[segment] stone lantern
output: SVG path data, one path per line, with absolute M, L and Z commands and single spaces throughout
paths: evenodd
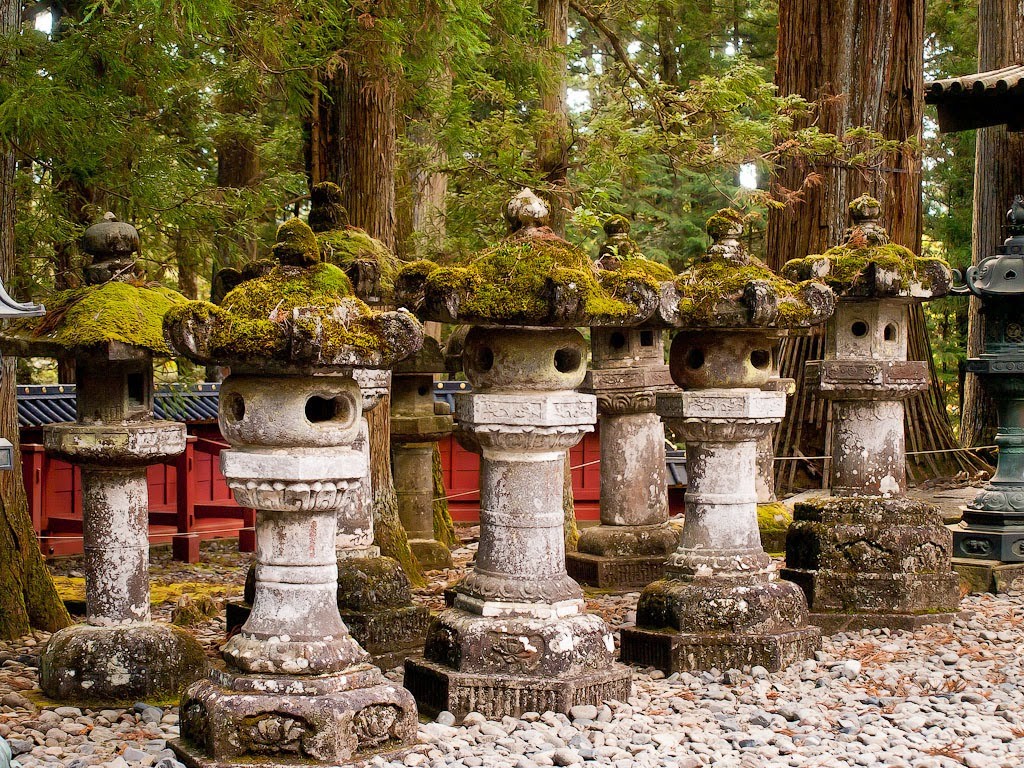
M 909 308 L 918 302 L 947 295 L 952 273 L 943 259 L 918 257 L 904 247 L 890 243 L 880 220 L 880 203 L 865 195 L 851 203 L 852 224 L 845 243 L 821 255 L 788 262 L 783 273 L 793 279 L 814 277 L 825 280 L 838 295 L 836 311 L 827 328 L 825 360 L 808 364 L 807 374 L 832 405 L 830 496 L 797 504 L 787 540 L 785 578 L 800 585 L 808 598 L 813 622 L 830 631 L 876 627 L 909 628 L 952 619 L 959 601 L 958 582 L 950 566 L 951 539 L 935 506 L 905 497 L 906 485 L 903 399 L 928 387 L 928 363 L 907 360 Z
M 961 522 L 953 528 L 954 568 L 976 588 L 989 591 L 1005 591 L 1015 579 L 1024 574 L 1024 457 L 1022 453 L 1024 426 L 1024 288 L 1024 198 L 1017 196 L 1007 216 L 1009 236 L 994 256 L 987 257 L 966 272 L 966 285 L 955 289 L 955 293 L 970 293 L 979 297 L 985 322 L 984 350 L 981 356 L 967 360 L 967 370 L 979 376 L 986 391 L 998 407 L 998 429 L 995 440 L 999 448 L 997 467 L 994 476 L 964 509 Z
M 434 510 L 433 454 L 436 442 L 453 431 L 453 417 L 447 413 L 437 413 L 434 395 L 434 373 L 445 373 L 445 361 L 438 342 L 427 336 L 419 353 L 398 364 L 394 370 L 391 407 L 391 433 L 394 474 L 400 517 L 409 537 L 409 543 L 413 553 L 425 569 L 451 568 L 452 560 L 448 547 L 434 537 Z
M 771 559 L 763 549 L 758 530 L 756 481 L 758 443 L 785 415 L 786 393 L 769 385 L 778 378 L 778 339 L 788 329 L 821 324 L 831 313 L 835 302 L 828 288 L 814 281 L 794 284 L 779 278 L 740 245 L 741 219 L 735 211 L 721 211 L 707 222 L 713 243 L 706 256 L 680 275 L 662 297 L 662 317 L 678 330 L 671 343 L 670 371 L 683 392 L 658 394 L 658 413 L 686 443 L 688 484 L 685 496 L 686 513 L 678 550 L 668 559 L 664 577 L 644 588 L 637 607 L 637 626 L 621 630 L 622 661 L 657 667 L 667 673 L 684 670 L 728 669 L 757 664 L 774 671 L 812 655 L 820 644 L 820 631 L 807 623 L 807 604 L 798 586 L 778 579 Z
M 416 736 L 416 709 L 409 693 L 388 684 L 351 635 L 339 613 L 335 539 L 338 514 L 350 489 L 366 473 L 365 455 L 356 449 L 363 395 L 351 372 L 356 369 L 385 369 L 419 348 L 423 330 L 408 312 L 374 312 L 352 295 L 351 283 L 339 268 L 321 262 L 316 238 L 306 224 L 295 218 L 280 227 L 274 252 L 279 264 L 261 277 L 240 283 L 217 305 L 194 301 L 177 308 L 164 319 L 165 333 L 176 350 L 200 363 L 230 366 L 231 373 L 221 387 L 219 423 L 232 448 L 221 453 L 221 468 L 239 504 L 257 509 L 257 560 L 252 611 L 244 625 L 222 648 L 223 663 L 186 691 L 181 704 L 181 739 L 171 745 L 189 765 L 214 766 L 290 762 L 344 764 L 408 745 Z
M 531 711 L 567 711 L 572 706 L 628 697 L 631 673 L 614 662 L 613 638 L 603 619 L 585 612 L 581 587 L 566 574 L 562 498 L 565 452 L 591 430 L 596 417 L 596 397 L 575 392 L 586 372 L 586 343 L 575 327 L 641 324 L 656 310 L 658 285 L 639 260 L 626 271 L 597 271 L 586 255 L 547 228 L 548 208 L 528 189 L 507 203 L 505 214 L 512 233 L 502 243 L 457 266 L 443 267 L 415 261 L 400 273 L 395 287 L 403 305 L 416 308 L 421 317 L 442 322 L 472 324 L 463 344 L 463 369 L 474 391 L 456 395 L 457 435 L 465 446 L 481 455 L 481 533 L 475 568 L 455 587 L 454 604 L 435 619 L 428 634 L 423 660 L 407 659 L 405 681 L 425 713 L 448 710 L 460 718 L 472 710 L 494 718 Z
M 413 603 L 410 580 L 397 560 L 383 556 L 375 542 L 374 508 L 375 494 L 372 484 L 369 428 L 366 418 L 391 391 L 391 370 L 354 368 L 351 374 L 361 390 L 362 404 L 359 433 L 352 446 L 365 457 L 364 474 L 350 486 L 338 510 L 336 548 L 338 571 L 338 606 L 345 623 L 354 638 L 370 653 L 378 667 L 390 668 L 401 663 L 408 654 L 420 648 L 431 618 L 428 608 Z M 384 309 L 393 304 L 393 281 L 400 262 L 381 242 L 349 224 L 337 184 L 325 182 L 313 186 L 309 224 L 315 234 L 322 260 L 346 272 L 355 296 L 373 309 Z M 243 602 L 228 603 L 228 630 L 241 625 L 247 617 L 255 594 L 255 567 L 248 573 Z
M 139 247 L 138 231 L 107 213 L 104 220 L 86 230 L 81 246 L 93 259 L 85 270 L 86 286 L 53 295 L 48 317 L 14 322 L 0 341 L 4 353 L 72 359 L 76 362 L 77 422 L 47 426 L 44 437 L 47 453 L 81 468 L 83 499 L 83 542 L 86 584 L 86 623 L 66 628 L 52 635 L 40 659 L 40 687 L 51 698 L 64 701 L 120 702 L 171 697 L 205 672 L 204 654 L 198 642 L 180 628 L 150 621 L 147 466 L 172 459 L 186 448 L 185 424 L 153 419 L 153 357 L 171 355 L 161 333 L 161 316 L 186 299 L 170 289 L 148 287 L 136 276 L 134 256 Z
M 647 327 L 591 327 L 591 366 L 579 391 L 597 395 L 601 464 L 600 525 L 581 530 L 576 552 L 567 553 L 567 572 L 578 582 L 602 588 L 641 588 L 660 577 L 666 560 L 678 545 L 678 528 L 669 524 L 664 428 L 655 410 L 656 393 L 674 389 L 664 357 L 663 328 L 651 325 Z M 603 226 L 608 237 L 600 251 L 599 268 L 616 271 L 640 255 L 635 242 L 629 238 L 629 222 L 622 216 L 611 217 Z M 671 281 L 675 276 L 670 269 L 649 261 L 647 267 L 659 281 Z

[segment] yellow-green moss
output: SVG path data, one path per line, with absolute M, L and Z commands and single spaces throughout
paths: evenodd
M 224 309 L 238 316 L 253 319 L 268 319 L 274 312 L 289 314 L 296 306 L 335 307 L 342 299 L 354 295 L 351 282 L 344 272 L 333 264 L 321 263 L 308 269 L 280 266 L 275 267 L 263 276 L 243 282 L 227 294 L 220 304 Z
M 13 322 L 6 334 L 31 340 L 46 340 L 70 349 L 85 349 L 113 342 L 118 342 L 150 350 L 156 354 L 171 355 L 162 334 L 162 318 L 171 308 L 184 304 L 187 299 L 174 290 L 154 284 L 146 285 L 113 281 L 107 283 L 59 292 L 45 299 L 48 314 L 39 318 L 32 318 Z
M 332 264 L 321 263 L 309 269 L 279 266 L 263 276 L 244 282 L 227 294 L 219 306 L 204 302 L 190 302 L 168 313 L 167 323 L 190 322 L 208 330 L 205 351 L 211 359 L 272 358 L 286 351 L 290 340 L 283 322 L 292 318 L 292 310 L 298 307 L 311 308 L 313 315 L 297 319 L 293 326 L 301 332 L 306 324 L 310 333 L 318 322 L 323 332 L 321 351 L 324 357 L 332 357 L 346 349 L 364 353 L 380 351 L 385 343 L 376 319 L 366 305 L 353 297 L 351 283 L 343 271 Z M 335 309 L 346 306 L 347 319 L 334 317 Z
M 653 261 L 641 256 L 623 261 L 617 271 L 627 277 L 636 278 L 648 278 L 656 283 L 674 280 L 677 275 L 666 265 Z
M 770 553 L 778 553 L 785 551 L 785 541 L 788 529 L 793 520 L 792 515 L 785 505 L 778 501 L 757 505 L 757 512 L 759 532 L 763 547 Z
M 300 267 L 306 267 L 316 264 L 320 259 L 320 251 L 317 239 L 310 227 L 300 219 L 292 218 L 281 225 L 277 232 L 277 240 L 272 249 L 274 256 L 282 265 Z
M 721 239 L 731 232 L 738 231 L 742 226 L 743 219 L 742 214 L 733 209 L 726 208 L 718 211 L 707 220 L 705 230 L 712 239 L 716 241 Z
M 813 315 L 814 310 L 801 296 L 805 283 L 793 283 L 777 275 L 761 262 L 752 259 L 749 263 L 741 266 L 722 260 L 710 260 L 698 263 L 678 276 L 676 286 L 682 296 L 678 306 L 681 324 L 697 326 L 704 325 L 715 325 L 720 311 L 719 305 L 725 301 L 739 302 L 747 285 L 755 281 L 767 282 L 776 295 L 779 313 L 778 326 L 785 327 L 798 325 L 807 320 Z
M 322 260 L 345 269 L 357 261 L 372 261 L 377 266 L 384 300 L 389 303 L 393 294 L 395 279 L 403 263 L 382 243 L 357 227 L 347 227 L 319 233 L 316 235 Z
M 804 276 L 817 273 L 814 267 L 827 260 L 828 270 L 818 278 L 839 293 L 845 293 L 855 286 L 862 273 L 872 264 L 887 272 L 896 273 L 899 283 L 893 286 L 893 293 L 908 292 L 912 285 L 920 284 L 922 288 L 927 291 L 945 287 L 945 280 L 941 286 L 934 283 L 935 276 L 947 273 L 949 266 L 942 258 L 916 256 L 912 251 L 898 244 L 890 243 L 886 245 L 854 247 L 846 244 L 830 249 L 823 254 L 790 261 L 784 266 L 784 274 Z
M 426 280 L 428 291 L 462 293 L 465 297 L 460 307 L 460 315 L 507 323 L 543 322 L 550 316 L 551 304 L 549 282 L 555 286 L 573 286 L 583 296 L 583 310 L 588 316 L 626 317 L 635 309 L 619 294 L 625 280 L 614 272 L 597 270 L 584 251 L 550 233 L 510 238 L 459 266 L 439 268 L 430 272 Z M 649 283 L 656 286 L 656 281 L 650 278 Z

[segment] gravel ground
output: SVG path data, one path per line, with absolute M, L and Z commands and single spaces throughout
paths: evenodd
M 653 670 L 634 670 L 633 695 L 628 702 L 575 708 L 570 717 L 548 713 L 488 722 L 474 713 L 458 728 L 447 713 L 420 727 L 420 743 L 399 762 L 374 758 L 373 765 L 514 768 L 586 764 L 638 767 L 872 766 L 930 768 L 1022 768 L 1024 764 L 1024 589 L 1005 595 L 977 595 L 964 598 L 961 617 L 952 627 L 932 626 L 915 633 L 879 631 L 841 634 L 826 639 L 818 657 L 773 675 L 760 668 L 665 676 Z M 36 687 L 38 652 L 46 638 L 44 634 L 0 645 L 0 735 L 7 738 L 23 768 L 45 765 L 179 768 L 165 742 L 177 735 L 177 709 L 140 703 L 131 709 L 82 709 L 45 704 Z M 247 558 L 223 543 L 204 547 L 204 563 L 197 567 L 176 564 L 159 552 L 154 557 L 153 582 L 200 581 L 229 585 L 240 593 Z M 594 595 L 587 602 L 616 628 L 635 618 L 636 592 L 624 596 Z M 454 578 L 474 553 L 472 545 L 456 552 L 457 569 L 435 573 L 430 586 L 417 590 L 418 599 L 438 608 L 443 585 Z M 212 655 L 223 636 L 223 620 L 218 617 L 193 628 Z M 63 561 L 54 571 L 75 576 L 75 561 Z M 156 617 L 166 620 L 172 604 L 153 606 Z M 397 668 L 387 675 L 400 680 Z

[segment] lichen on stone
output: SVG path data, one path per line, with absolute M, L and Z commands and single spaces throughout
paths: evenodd
M 142 348 L 159 355 L 171 355 L 162 333 L 163 316 L 174 307 L 182 305 L 188 300 L 178 292 L 160 285 L 134 282 L 111 281 L 106 283 L 62 291 L 45 299 L 47 314 L 38 318 L 28 318 L 12 322 L 3 335 L 28 342 L 43 341 L 71 350 L 84 350 L 115 342 Z

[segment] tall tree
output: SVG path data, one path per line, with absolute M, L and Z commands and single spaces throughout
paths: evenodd
M 972 251 L 973 264 L 993 253 L 995 248 L 1004 238 L 1002 227 L 1005 222 L 1005 213 L 1016 194 L 1024 193 L 1024 132 L 1008 132 L 1005 125 L 979 129 L 977 133 L 975 158 Z M 978 19 L 978 72 L 984 72 L 1024 61 L 1024 0 L 979 0 Z M 994 431 L 995 421 L 992 405 L 985 396 L 977 376 L 968 373 L 964 383 L 961 441 L 966 445 L 975 446 L 989 442 Z M 984 319 L 980 313 L 980 301 L 972 295 L 969 306 L 967 354 L 971 357 L 980 355 L 983 350 L 984 334 Z
M 772 181 L 777 198 L 788 198 L 794 204 L 770 210 L 767 247 L 769 262 L 777 269 L 787 260 L 821 252 L 841 240 L 846 227 L 849 201 L 867 191 L 884 203 L 885 223 L 893 241 L 919 252 L 922 232 L 920 143 L 923 121 L 924 0 L 844 0 L 824 4 L 813 0 L 782 0 L 779 9 L 779 37 L 776 82 L 782 94 L 796 93 L 817 103 L 816 121 L 819 128 L 860 142 L 858 130 L 868 129 L 892 147 L 884 146 L 874 167 L 850 169 L 834 163 L 823 166 L 799 158 L 784 164 Z M 820 455 L 825 448 L 828 405 L 818 399 L 803 376 L 804 361 L 820 357 L 823 350 L 821 334 L 788 340 L 783 355 L 783 374 L 797 379 L 798 389 L 775 443 L 779 456 Z M 911 450 L 946 450 L 958 447 L 950 429 L 941 388 L 933 366 L 931 389 L 907 402 L 908 446 Z M 923 312 L 919 307 L 911 311 L 910 358 L 932 362 Z M 941 473 L 960 466 L 955 452 L 944 462 L 931 453 L 924 457 L 931 472 Z M 785 487 L 792 485 L 799 462 L 780 463 L 780 484 Z M 866 152 L 876 140 L 870 137 L 862 142 Z
M 0 471 L 0 639 L 17 638 L 36 628 L 51 632 L 69 625 L 70 618 L 54 587 L 39 550 L 29 513 L 21 472 L 15 381 L 16 367 L 14 358 L 4 358 L 0 364 L 0 434 L 16 446 L 12 471 Z M 15 221 L 15 187 L 16 159 L 12 146 L 0 140 L 0 279 L 9 286 L 16 268 L 14 227 Z M 16 0 L 1 0 L 0 5 L 0 40 L 12 39 L 18 34 L 22 4 Z M 0 70 L 8 65 L 4 51 L 15 51 L 15 45 L 0 47 Z

